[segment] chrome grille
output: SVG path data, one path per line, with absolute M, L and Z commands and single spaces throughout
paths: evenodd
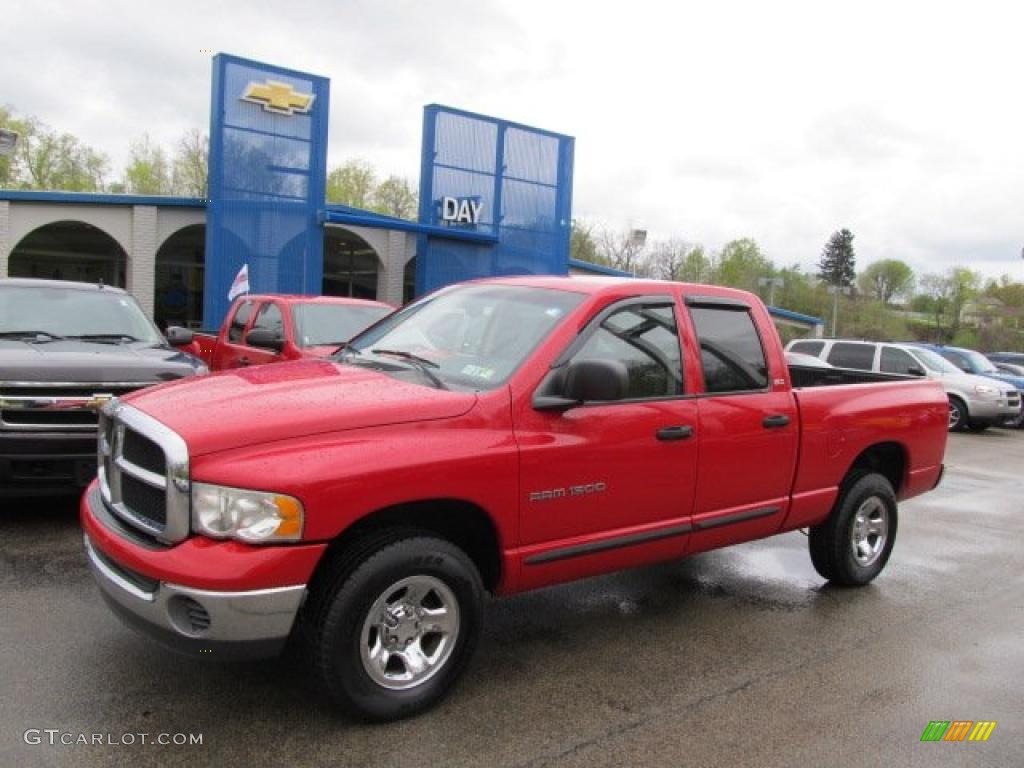
M 97 410 L 113 398 L 152 384 L 144 382 L 137 383 L 125 382 L 106 384 L 90 384 L 63 382 L 47 383 L 10 381 L 0 383 L 0 431 L 43 431 L 52 430 L 89 432 L 97 428 Z
M 189 468 L 187 448 L 182 438 L 158 421 L 130 406 L 114 401 L 104 407 L 100 415 L 98 445 L 99 481 L 103 500 L 110 510 L 128 525 L 143 531 L 166 543 L 182 541 L 189 534 L 190 498 Z

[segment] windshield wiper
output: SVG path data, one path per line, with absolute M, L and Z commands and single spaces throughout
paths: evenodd
M 374 354 L 380 354 L 396 356 L 416 362 L 435 369 L 440 368 L 440 365 L 435 362 L 407 351 L 375 348 L 369 351 Z
M 70 339 L 101 342 L 109 341 L 117 343 L 124 343 L 141 341 L 141 340 L 129 334 L 117 333 L 98 333 L 94 334 L 85 334 L 69 336 Z
M 0 338 L 6 338 L 22 340 L 48 341 L 63 340 L 65 337 L 47 331 L 37 330 L 19 330 L 17 331 L 4 331 L 0 332 Z M 41 339 L 37 337 L 45 337 Z
M 431 369 L 439 369 L 440 365 L 435 362 L 406 351 L 375 348 L 375 349 L 368 350 L 373 354 L 380 355 L 388 355 L 398 357 L 410 361 L 440 389 L 447 389 L 447 387 L 442 381 Z

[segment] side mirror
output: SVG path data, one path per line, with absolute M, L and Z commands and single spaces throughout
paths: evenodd
M 560 379 L 561 383 L 558 391 L 551 394 L 539 394 L 534 397 L 533 406 L 540 410 L 564 410 L 583 403 L 594 402 L 610 402 L 623 399 L 628 392 L 629 382 L 628 370 L 621 361 L 604 359 L 588 359 L 571 362 Z
M 907 369 L 908 376 L 909 375 L 922 377 L 927 375 L 925 370 L 923 368 L 916 366 L 912 366 Z
M 249 346 L 270 350 L 276 352 L 280 352 L 283 348 L 284 344 L 284 340 L 280 334 L 269 329 L 259 328 L 251 330 L 244 339 Z
M 192 330 L 177 326 L 169 326 L 166 330 L 166 338 L 169 344 L 176 347 L 181 346 L 185 346 L 193 342 L 194 338 L 194 334 Z

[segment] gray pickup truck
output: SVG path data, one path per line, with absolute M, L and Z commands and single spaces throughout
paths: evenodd
M 100 285 L 50 280 L 0 279 L 0 498 L 77 492 L 96 475 L 97 408 L 112 398 L 147 386 L 207 372 L 202 361 L 172 348 L 130 295 L 119 289 Z

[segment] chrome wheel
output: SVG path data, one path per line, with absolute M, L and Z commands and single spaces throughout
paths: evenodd
M 422 684 L 441 670 L 451 655 L 459 633 L 460 621 L 458 603 L 453 592 L 439 579 L 424 574 L 402 579 L 389 587 L 374 601 L 363 623 L 360 651 L 363 668 L 374 682 L 389 690 L 406 690 Z
M 872 496 L 865 500 L 855 513 L 851 530 L 851 551 L 859 566 L 869 566 L 879 558 L 885 547 L 888 534 L 888 510 L 882 499 Z
M 949 404 L 949 421 L 948 426 L 949 430 L 955 430 L 960 427 L 964 417 L 962 410 L 958 402 L 950 399 Z

